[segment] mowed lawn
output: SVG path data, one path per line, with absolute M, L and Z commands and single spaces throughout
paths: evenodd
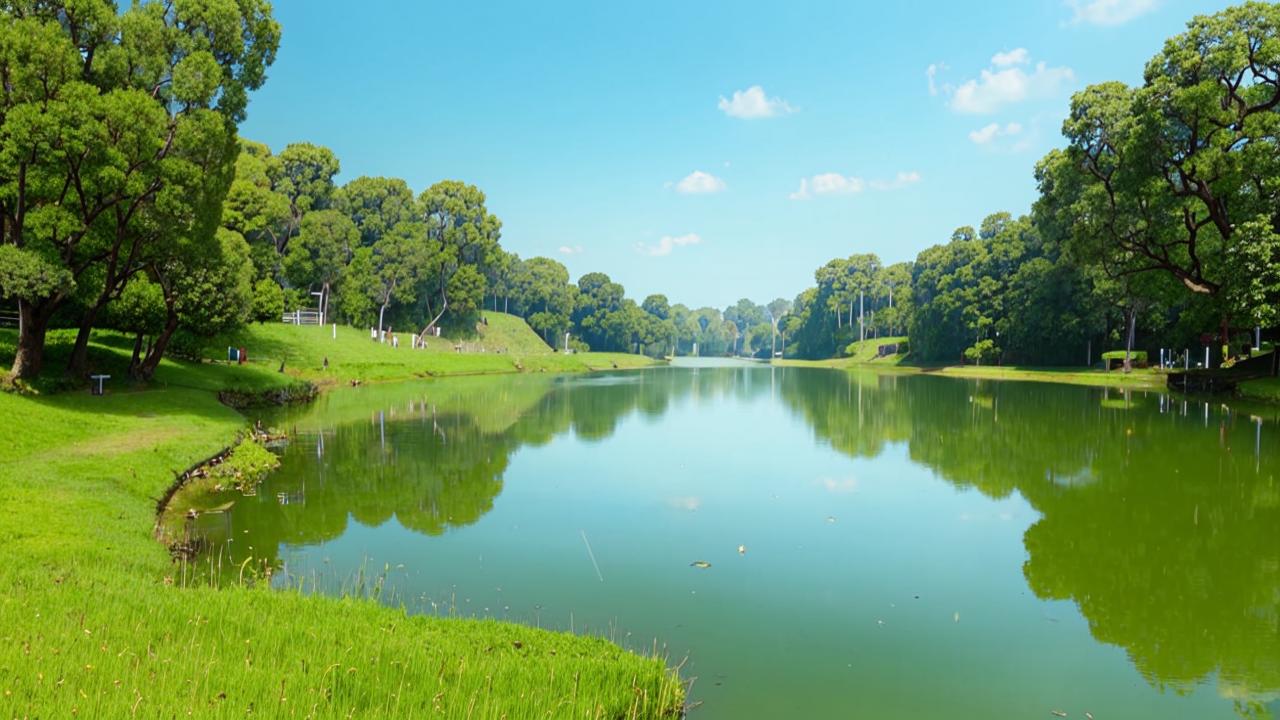
M 680 715 L 684 689 L 663 658 L 634 654 L 606 641 L 497 622 L 417 617 L 370 600 L 324 598 L 246 586 L 222 587 L 184 586 L 182 569 L 153 537 L 156 503 L 179 472 L 229 445 L 246 426 L 246 418 L 219 403 L 212 390 L 249 379 L 279 383 L 276 367 L 167 363 L 155 388 L 135 388 L 113 381 L 105 398 L 82 391 L 26 396 L 0 393 L 0 415 L 9 424 L 0 445 L 0 660 L 0 717 L 291 717 L 650 718 Z M 386 379 L 408 348 L 377 348 L 365 335 L 356 349 L 343 342 L 331 345 L 330 370 L 364 361 Z M 266 326 L 248 342 L 276 339 L 289 352 L 287 336 L 320 329 Z M 451 349 L 397 365 L 445 373 L 425 357 L 473 358 L 483 354 L 454 355 Z M 121 361 L 111 339 L 94 351 L 94 363 L 106 367 Z M 301 363 L 316 356 L 309 339 L 293 351 Z

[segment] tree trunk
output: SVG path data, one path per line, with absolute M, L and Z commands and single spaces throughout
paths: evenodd
M 1227 350 L 1223 358 L 1224 362 L 1230 354 L 1230 334 L 1229 319 L 1225 314 L 1221 319 L 1220 329 L 1221 345 Z
M 149 350 L 138 371 L 138 379 L 148 381 L 152 379 L 170 340 L 177 329 L 179 323 L 176 311 L 170 306 L 164 328 Z
M 1126 311 L 1127 330 L 1126 335 L 1126 349 L 1124 359 L 1124 365 L 1123 369 L 1126 374 L 1131 372 L 1132 368 L 1132 362 L 1131 358 L 1135 335 L 1136 327 L 1136 308 L 1130 306 Z
M 442 287 L 441 293 L 443 304 L 440 310 L 431 321 L 428 325 L 427 329 L 435 327 L 437 322 L 439 321 L 448 309 L 448 302 L 447 295 Z M 424 328 L 424 335 L 426 331 Z
M 31 379 L 40 373 L 43 365 L 43 353 L 49 321 L 53 313 L 49 304 L 40 309 L 34 308 L 28 301 L 19 300 L 19 336 L 13 365 L 10 372 L 14 379 Z
M 139 373 L 143 346 L 144 336 L 144 332 L 139 332 L 136 336 L 134 347 L 128 369 L 128 375 L 132 378 L 137 378 Z
M 88 370 L 87 350 L 92 331 L 98 315 L 101 309 L 106 303 L 106 298 L 99 298 L 95 305 L 88 308 L 81 319 L 75 343 L 67 364 L 66 371 L 68 376 L 76 378 L 83 378 L 87 376 Z
M 380 307 L 378 319 L 378 323 L 377 334 L 379 342 L 381 343 L 385 342 L 384 325 L 384 316 L 388 303 L 384 302 Z

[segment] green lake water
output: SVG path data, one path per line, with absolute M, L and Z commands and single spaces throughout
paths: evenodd
M 225 514 L 200 519 L 227 566 L 255 556 L 279 567 L 273 581 L 336 593 L 381 582 L 383 600 L 423 613 L 488 617 L 609 636 L 632 648 L 661 647 L 693 679 L 691 718 L 1050 718 L 1058 710 L 1073 718 L 1280 718 L 1280 435 L 1275 411 L 1112 389 L 709 363 L 606 375 L 464 378 L 341 390 L 267 420 L 294 433 L 279 471 Z

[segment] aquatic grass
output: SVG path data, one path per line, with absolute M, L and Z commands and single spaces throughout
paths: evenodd
M 0 444 L 0 641 L 0 717 L 289 717 L 653 718 L 677 716 L 683 709 L 683 686 L 660 655 L 631 653 L 605 639 L 575 636 L 495 621 L 418 616 L 367 598 L 369 586 L 340 600 L 299 591 L 272 591 L 257 568 L 247 568 L 230 583 L 203 582 L 195 567 L 171 562 L 165 547 L 153 538 L 155 504 L 179 473 L 230 445 L 248 427 L 244 416 L 218 402 L 213 391 L 244 369 L 239 367 L 176 363 L 158 390 L 113 383 L 103 398 L 82 392 L 25 396 L 0 393 L 0 414 L 12 424 Z

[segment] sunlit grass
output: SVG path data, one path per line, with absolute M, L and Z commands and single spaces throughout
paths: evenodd
M 1069 368 L 1049 367 L 950 365 L 916 365 L 907 357 L 897 363 L 891 358 L 868 362 L 857 357 L 812 361 L 787 359 L 775 361 L 775 365 L 787 367 L 818 367 L 909 374 L 931 374 L 962 378 L 1050 382 L 1072 384 L 1157 389 L 1165 387 L 1166 375 L 1152 368 L 1136 368 L 1131 372 L 1095 370 L 1082 367 Z
M 217 402 L 212 390 L 275 373 L 273 368 L 167 363 L 154 390 L 113 382 L 104 398 L 83 392 L 22 396 L 0 393 L 0 415 L 10 423 L 0 446 L 0 633 L 0 717 L 289 717 L 652 718 L 678 715 L 683 705 L 683 687 L 661 657 L 631 653 L 609 642 L 493 621 L 422 617 L 367 599 L 340 599 L 234 584 L 230 587 L 192 586 L 154 534 L 156 503 L 177 474 L 230 445 L 247 426 L 243 416 Z M 95 346 L 94 361 L 109 366 L 122 360 L 109 344 Z M 460 369 L 467 357 L 441 352 L 432 355 Z

